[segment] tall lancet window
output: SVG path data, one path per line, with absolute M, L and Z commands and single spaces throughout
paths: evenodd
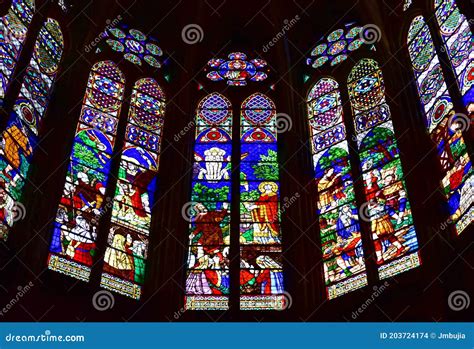
M 13 73 L 27 35 L 28 28 L 32 20 L 35 9 L 35 4 L 33 0 L 13 0 L 11 5 L 6 15 L 0 18 L 0 106 L 2 104 Z
M 367 269 L 376 267 L 379 281 L 420 266 L 419 247 L 394 130 L 391 119 L 390 108 L 386 100 L 384 80 L 378 63 L 372 59 L 366 58 L 359 61 L 353 66 L 347 79 L 347 93 L 350 101 L 342 100 L 339 85 L 333 77 L 320 77 L 308 92 L 307 103 L 311 146 L 317 193 L 317 211 L 323 258 L 323 266 L 327 298 L 333 299 L 368 285 Z M 331 66 L 340 64 L 353 65 L 346 59 L 354 50 L 373 50 L 375 45 L 365 38 L 375 33 L 367 33 L 364 28 L 352 23 L 334 31 L 318 42 L 307 61 L 308 65 L 322 71 L 329 61 Z M 351 102 L 353 128 L 343 116 L 343 105 Z M 364 251 L 374 249 L 375 265 L 367 260 Z M 360 163 L 360 170 L 351 167 L 351 163 Z M 364 242 L 372 242 L 372 246 L 366 246 Z M 358 179 L 354 177 L 356 172 L 360 174 Z M 357 200 L 357 192 L 362 194 Z M 336 58 L 343 54 L 343 58 Z
M 233 117 L 231 102 L 221 94 L 214 92 L 203 98 L 198 105 L 195 118 L 196 132 L 194 150 L 194 162 L 191 199 L 187 212 L 190 220 L 189 247 L 187 265 L 185 307 L 189 310 L 228 310 L 230 298 L 241 300 L 231 306 L 245 310 L 285 309 L 286 298 L 283 286 L 283 276 L 280 216 L 280 189 L 277 144 L 276 110 L 274 102 L 265 94 L 255 93 L 240 103 L 240 117 Z M 261 59 L 247 60 L 245 53 L 235 52 L 228 55 L 228 59 L 211 59 L 208 63 L 211 70 L 206 77 L 214 82 L 224 80 L 233 89 L 241 89 L 249 83 L 264 81 L 268 76 L 263 70 L 267 63 Z M 232 128 L 240 130 L 240 137 L 233 137 Z M 241 155 L 231 159 L 232 153 Z M 232 279 L 231 275 L 237 275 L 236 280 Z M 238 259 L 240 265 L 232 263 Z M 239 190 L 232 193 L 232 188 Z
M 461 95 L 463 96 L 464 104 L 470 113 L 474 113 L 474 48 L 473 39 L 468 20 L 460 11 L 454 0 L 435 0 L 435 13 L 441 36 L 443 40 L 446 51 L 450 59 L 452 67 L 455 73 Z
M 280 213 L 280 190 L 277 139 L 276 110 L 274 102 L 262 93 L 255 93 L 247 98 L 241 105 L 240 127 L 241 131 L 240 174 L 240 266 L 240 309 L 245 310 L 274 309 L 283 309 L 285 304 L 283 277 Z
M 89 281 L 92 266 L 96 259 L 97 250 L 96 245 L 99 221 L 104 212 L 104 208 L 108 203 L 105 193 L 110 177 L 111 160 L 116 139 L 118 120 L 123 100 L 125 79 L 122 73 L 112 61 L 103 61 L 95 64 L 91 70 L 69 161 L 64 189 L 57 212 L 55 220 L 48 264 L 49 268 L 84 281 Z
M 230 287 L 229 277 L 230 219 L 231 191 L 232 118 L 232 109 L 230 101 L 219 93 L 212 93 L 201 100 L 196 111 L 195 121 L 196 131 L 194 150 L 194 157 L 191 205 L 189 211 L 190 222 L 186 285 L 186 308 L 192 310 L 228 310 L 229 291 Z
M 310 91 L 307 99 L 309 124 L 314 169 L 318 198 L 317 202 L 325 281 L 328 299 L 332 299 L 367 285 L 367 278 L 360 229 L 358 210 L 355 200 L 354 185 L 349 153 L 346 130 L 343 118 L 343 108 L 338 84 L 334 79 L 326 77 L 316 82 Z
M 426 128 L 437 149 L 437 154 L 444 177 L 441 179 L 443 192 L 446 197 L 448 212 L 458 234 L 460 234 L 472 223 L 474 211 L 472 206 L 474 198 L 472 191 L 474 180 L 471 160 L 462 135 L 463 127 L 459 127 L 457 118 L 454 114 L 453 104 L 443 74 L 442 70 L 427 24 L 422 16 L 416 16 L 410 26 L 407 37 L 409 53 L 425 118 Z M 469 120 L 463 120 L 468 124 L 469 124 Z
M 164 94 L 157 82 L 149 77 L 136 82 L 132 94 L 124 145 L 122 148 L 117 182 L 113 202 L 111 224 L 109 231 L 108 244 L 105 254 L 101 286 L 136 299 L 140 298 L 141 290 L 145 276 L 145 266 L 147 257 L 150 233 L 151 217 L 151 209 L 154 205 L 163 123 L 164 125 L 165 98 Z
M 403 171 L 392 123 L 390 110 L 385 97 L 385 86 L 382 73 L 377 62 L 371 59 L 362 59 L 353 68 L 348 78 L 348 88 L 355 126 L 358 150 L 364 184 L 366 203 L 362 212 L 370 225 L 370 234 L 373 241 L 380 280 L 413 268 L 420 265 L 417 239 Z
M 0 137 L 0 189 L 3 193 L 5 202 L 5 213 L 2 217 L 0 224 L 0 238 L 6 239 L 9 229 L 15 222 L 15 206 L 21 205 L 23 189 L 26 181 L 33 155 L 40 141 L 42 121 L 45 116 L 53 85 L 56 78 L 64 46 L 62 33 L 59 24 L 55 19 L 48 18 L 40 29 L 34 48 L 32 57 L 26 69 L 19 94 L 15 102 L 6 126 Z

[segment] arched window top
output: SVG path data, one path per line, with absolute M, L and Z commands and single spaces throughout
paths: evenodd
M 100 75 L 108 77 L 108 78 L 120 83 L 124 84 L 125 82 L 125 78 L 122 72 L 121 71 L 113 61 L 102 61 L 94 64 L 92 68 L 92 71 Z
M 121 101 L 124 89 L 125 79 L 123 74 L 113 61 L 102 61 L 95 64 L 92 68 L 91 76 L 89 80 L 87 94 L 88 103 L 97 109 L 108 112 L 118 112 L 121 106 L 122 100 Z
M 59 23 L 55 19 L 48 18 L 45 23 L 41 28 L 39 33 L 39 37 L 35 44 L 34 55 L 40 66 L 41 70 L 48 74 L 55 73 L 59 67 L 59 63 L 64 49 L 64 42 L 63 37 Z
M 441 32 L 445 35 L 450 35 L 454 33 L 464 21 L 464 16 L 460 13 L 459 9 L 456 4 L 454 0 L 435 0 L 434 4 L 436 17 L 440 27 Z
M 145 78 L 137 81 L 134 87 L 131 100 L 130 120 L 134 123 L 145 130 L 153 132 L 160 131 L 163 125 L 163 121 L 165 105 L 164 101 L 165 99 L 163 90 L 161 88 L 155 80 L 151 78 Z
M 417 71 L 421 71 L 425 70 L 430 63 L 432 59 L 434 52 L 434 48 L 429 31 L 429 29 L 423 17 L 422 16 L 418 16 L 413 19 L 409 28 L 407 40 L 409 45 L 409 54 L 412 59 L 413 63 L 413 68 Z
M 352 103 L 354 108 L 358 110 L 368 110 L 375 107 L 384 101 L 385 97 L 385 89 L 381 71 L 377 62 L 372 59 L 361 59 L 353 68 L 350 73 L 348 79 L 348 88 Z
M 424 19 L 422 15 L 421 15 L 414 17 L 409 28 L 408 35 L 408 41 L 412 41 L 418 34 L 423 28 L 426 24 Z
M 9 27 L 13 32 L 15 36 L 20 37 L 26 35 L 28 25 L 31 21 L 35 11 L 35 0 L 13 0 L 9 11 L 6 16 L 7 23 Z
M 150 96 L 163 101 L 164 102 L 166 98 L 164 93 L 162 89 L 159 85 L 154 79 L 150 78 L 145 78 L 138 80 L 135 85 L 135 90 L 146 94 Z
M 247 122 L 253 125 L 261 125 L 269 123 L 276 113 L 275 108 L 275 104 L 270 98 L 265 95 L 261 93 L 254 93 L 246 99 L 244 101 L 242 104 L 242 114 Z
M 337 81 L 332 78 L 328 77 L 324 77 L 326 78 L 322 78 L 315 83 L 308 94 L 307 100 L 308 102 L 319 97 L 324 96 L 324 95 L 333 91 L 339 88 Z
M 342 106 L 338 83 L 332 78 L 326 77 L 328 78 L 322 78 L 314 84 L 308 96 L 308 114 L 309 122 L 313 132 L 319 132 L 327 129 L 341 122 L 342 122 Z
M 231 103 L 226 97 L 218 93 L 211 93 L 205 97 L 201 100 L 198 106 L 198 118 L 210 125 L 221 125 L 232 116 Z

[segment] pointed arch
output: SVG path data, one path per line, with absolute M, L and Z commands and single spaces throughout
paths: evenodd
M 455 225 L 456 234 L 461 234 L 472 222 L 474 197 L 471 192 L 474 184 L 472 165 L 462 133 L 462 128 L 457 127 L 454 108 L 434 46 L 427 24 L 422 16 L 418 16 L 413 19 L 409 28 L 407 39 L 408 49 L 416 82 L 418 92 L 425 118 L 425 123 L 429 134 L 437 149 L 437 154 L 443 175 L 442 181 L 442 189 L 447 201 L 448 210 L 450 218 Z
M 48 18 L 40 29 L 34 48 L 32 57 L 26 69 L 19 94 L 15 102 L 5 129 L 0 136 L 2 145 L 0 149 L 0 189 L 5 192 L 8 201 L 14 201 L 6 207 L 11 206 L 0 224 L 0 235 L 6 238 L 8 228 L 12 226 L 15 220 L 15 208 L 21 204 L 24 185 L 29 171 L 30 163 L 40 138 L 42 122 L 47 109 L 54 82 L 56 78 L 64 47 L 63 37 L 59 24 L 56 20 Z
M 35 10 L 35 4 L 34 0 L 13 0 L 11 5 L 6 15 L 0 18 L 0 105 L 2 105 L 6 93 L 26 38 L 28 29 L 33 17 Z
M 104 194 L 109 180 L 111 159 L 116 139 L 118 119 L 123 100 L 125 77 L 113 61 L 102 61 L 95 64 L 91 70 L 69 161 L 65 184 L 55 220 L 48 262 L 48 268 L 84 281 L 88 281 L 92 265 L 95 260 L 97 232 L 100 219 L 109 204 Z
M 397 144 L 391 119 L 390 109 L 385 99 L 385 86 L 382 72 L 377 62 L 371 59 L 361 59 L 352 69 L 348 78 L 348 91 L 352 108 L 366 201 L 362 211 L 365 219 L 370 223 L 370 232 L 374 244 L 379 275 L 379 279 L 384 279 L 416 267 L 420 265 L 417 235 L 414 228 L 412 214 Z
M 189 310 L 226 310 L 229 306 L 229 261 L 228 257 L 230 242 L 231 168 L 232 138 L 232 109 L 230 101 L 220 93 L 211 93 L 201 100 L 196 111 L 195 123 L 196 131 L 194 149 L 194 159 L 192 179 L 191 199 L 183 212 L 190 222 L 188 258 L 187 263 L 185 307 Z
M 439 28 L 439 31 L 456 77 L 459 89 L 463 98 L 465 106 L 470 113 L 474 113 L 474 46 L 472 41 L 473 36 L 467 19 L 460 11 L 455 0 L 434 0 L 435 13 Z
M 277 141 L 277 120 L 275 103 L 263 93 L 254 93 L 244 100 L 241 106 L 240 126 L 241 130 L 240 195 L 240 295 L 240 310 L 264 310 L 273 309 L 280 310 L 285 308 L 282 248 L 281 242 L 282 238 L 280 219 L 280 189 Z
M 327 295 L 328 299 L 332 299 L 367 285 L 367 279 L 357 205 L 355 199 L 353 176 L 349 155 L 346 129 L 344 124 L 342 103 L 338 84 L 333 78 L 323 77 L 315 83 L 308 94 L 307 101 L 307 107 L 314 171 L 318 197 L 317 201 L 321 242 L 322 246 L 324 274 Z M 344 255 L 351 256 L 350 260 L 344 261 L 340 249 L 346 251 Z
M 121 154 L 118 176 L 112 207 L 112 215 L 100 286 L 138 300 L 141 295 L 141 290 L 145 277 L 145 271 L 151 224 L 151 215 L 156 191 L 162 133 L 165 113 L 165 96 L 163 91 L 156 81 L 149 77 L 136 81 L 132 94 L 124 144 Z

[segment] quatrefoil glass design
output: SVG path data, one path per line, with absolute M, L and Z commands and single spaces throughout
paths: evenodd
M 249 61 L 246 54 L 239 52 L 235 52 L 228 55 L 228 60 L 217 58 L 209 60 L 208 66 L 214 69 L 207 74 L 207 78 L 213 81 L 218 81 L 225 80 L 229 86 L 246 86 L 248 80 L 253 81 L 262 81 L 267 78 L 267 74 L 259 70 L 267 66 L 267 61 L 260 59 L 253 59 Z
M 332 67 L 346 60 L 351 51 L 355 51 L 361 47 L 364 43 L 361 33 L 363 29 L 362 27 L 354 25 L 354 22 L 346 25 L 344 29 L 337 29 L 330 33 L 327 37 L 323 37 L 318 43 L 316 47 L 312 50 L 310 59 L 308 57 L 306 63 L 314 68 L 319 68 L 328 62 Z
M 157 45 L 156 40 L 135 29 L 119 28 L 115 27 L 113 28 L 109 28 L 106 32 L 107 37 L 106 42 L 112 50 L 123 54 L 123 57 L 130 62 L 141 67 L 144 61 L 153 68 L 161 68 L 161 63 L 159 59 L 163 54 L 161 48 Z

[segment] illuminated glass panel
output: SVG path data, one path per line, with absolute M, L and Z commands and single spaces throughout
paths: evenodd
M 140 31 L 135 29 L 128 29 L 124 27 L 114 27 L 112 28 L 108 28 L 105 34 L 107 38 L 106 42 L 112 50 L 123 54 L 123 57 L 128 61 L 141 67 L 144 60 L 149 66 L 155 68 L 160 68 L 161 66 L 160 58 L 163 54 L 155 39 L 146 35 Z
M 27 35 L 27 31 L 33 17 L 35 5 L 33 0 L 13 0 L 11 5 L 6 15 L 0 18 L 0 105 L 2 104 L 12 75 L 19 57 L 20 53 Z
M 360 229 L 358 212 L 353 185 L 353 180 L 343 117 L 343 108 L 338 83 L 331 78 L 321 78 L 310 90 L 307 101 L 309 125 L 313 159 L 318 198 L 317 202 L 320 232 L 323 257 L 325 282 L 328 299 L 332 299 L 367 285 L 367 278 Z
M 447 210 L 458 234 L 465 230 L 473 221 L 473 185 L 472 166 L 462 134 L 463 127 L 456 122 L 452 101 L 444 79 L 439 60 L 434 48 L 433 42 L 427 25 L 421 15 L 413 19 L 408 34 L 408 47 L 413 69 L 416 79 L 418 91 L 425 116 L 427 129 L 431 138 L 436 145 L 438 158 L 443 172 L 442 185 L 447 202 Z
M 151 212 L 154 205 L 162 131 L 164 121 L 165 101 L 164 93 L 155 80 L 148 78 L 138 80 L 133 90 L 126 133 L 125 145 L 122 150 L 117 181 L 114 198 L 112 205 L 112 216 L 108 239 L 108 246 L 105 252 L 103 272 L 100 286 L 138 300 L 141 294 L 141 286 L 144 282 L 145 270 L 150 232 Z
M 460 91 L 463 97 L 465 105 L 471 114 L 474 112 L 474 46 L 472 33 L 467 19 L 459 10 L 454 0 L 435 0 L 435 11 L 442 39 L 457 79 Z
M 189 229 L 189 246 L 187 266 L 185 308 L 189 310 L 228 310 L 229 294 L 229 263 L 230 227 L 231 180 L 232 124 L 232 113 L 230 101 L 218 93 L 212 93 L 201 100 L 196 111 L 196 135 L 194 149 L 194 161 L 191 199 L 186 213 L 190 221 Z
M 214 69 L 207 74 L 207 78 L 213 81 L 217 81 L 226 80 L 229 86 L 247 86 L 247 80 L 252 81 L 262 81 L 266 79 L 268 75 L 261 70 L 267 66 L 267 62 L 261 59 L 256 59 L 248 60 L 246 54 L 239 52 L 234 52 L 228 55 L 228 60 L 215 58 L 208 61 L 208 66 Z
M 390 116 L 390 110 L 385 97 L 385 87 L 382 73 L 377 63 L 370 59 L 362 59 L 353 68 L 348 79 L 348 90 L 354 117 L 358 149 L 361 165 L 366 201 L 361 210 L 364 219 L 369 222 L 371 236 L 373 240 L 380 279 L 384 279 L 416 267 L 420 265 L 417 236 L 413 224 L 413 219 L 397 145 Z
M 117 127 L 123 96 L 125 80 L 122 73 L 112 61 L 103 61 L 95 64 L 90 74 L 72 149 L 69 162 L 65 185 L 55 220 L 48 264 L 48 268 L 84 281 L 88 281 L 93 263 L 97 252 L 96 245 L 98 228 L 100 219 L 111 206 L 110 199 L 105 197 L 105 193 L 110 174 L 110 164 L 116 137 Z
M 273 309 L 280 310 L 286 307 L 285 301 L 283 277 L 280 213 L 280 193 L 279 170 L 277 155 L 277 143 L 276 112 L 274 103 L 266 95 L 255 93 L 247 98 L 241 105 L 241 151 L 240 176 L 240 310 L 260 310 Z
M 355 25 L 354 23 L 348 23 L 344 29 L 337 29 L 330 33 L 327 37 L 323 37 L 318 43 L 316 47 L 311 52 L 311 57 L 306 59 L 306 63 L 314 68 L 318 68 L 322 66 L 328 61 L 332 67 L 346 60 L 351 52 L 358 50 L 360 48 L 370 40 L 364 40 L 365 33 L 363 33 L 363 27 Z M 373 48 L 373 44 L 368 46 Z
M 45 22 L 41 28 L 35 44 L 32 57 L 26 69 L 19 94 L 16 100 L 6 126 L 0 137 L 0 190 L 5 197 L 7 207 L 0 223 L 0 237 L 6 238 L 8 229 L 15 222 L 14 213 L 10 206 L 12 200 L 21 202 L 25 182 L 33 154 L 38 145 L 42 123 L 48 105 L 53 84 L 56 77 L 64 46 L 62 34 L 58 22 L 49 18 Z

